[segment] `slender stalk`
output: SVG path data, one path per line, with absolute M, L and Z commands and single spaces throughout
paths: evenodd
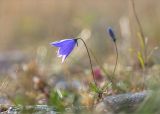
M 93 79 L 94 82 L 96 86 L 97 86 L 97 85 L 94 74 L 93 67 L 90 54 L 89 51 L 89 50 L 86 43 L 85 42 L 82 38 L 77 38 L 78 41 L 78 39 L 82 41 L 86 49 L 89 59 L 91 70 L 92 75 Z
M 114 69 L 112 75 L 113 75 L 112 78 L 115 74 L 116 68 L 117 68 L 118 60 L 118 50 L 117 46 L 116 41 L 114 42 L 116 53 L 116 61 Z
M 142 26 L 139 19 L 136 11 L 135 4 L 134 0 L 131 0 L 132 10 L 133 8 L 133 13 L 137 22 L 139 29 L 142 39 L 144 46 L 144 54 L 143 52 L 144 56 L 144 62 L 146 65 L 147 61 L 147 48 L 145 40 L 144 32 L 143 31 Z

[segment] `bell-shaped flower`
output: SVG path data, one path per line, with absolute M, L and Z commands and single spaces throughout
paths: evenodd
M 64 61 L 73 50 L 75 46 L 77 43 L 77 39 L 65 39 L 63 40 L 62 40 L 50 43 L 52 46 L 58 47 L 57 55 L 58 57 L 62 57 L 62 64 Z

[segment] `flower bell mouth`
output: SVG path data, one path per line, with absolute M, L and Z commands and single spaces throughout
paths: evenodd
M 58 57 L 62 57 L 62 64 L 64 61 L 69 55 L 73 50 L 75 46 L 77 43 L 77 39 L 71 38 L 72 39 L 68 39 L 57 41 L 50 43 L 52 46 L 58 47 L 57 55 Z

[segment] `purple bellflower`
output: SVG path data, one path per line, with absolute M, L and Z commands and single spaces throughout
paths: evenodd
M 116 42 L 116 37 L 112 28 L 110 27 L 108 27 L 107 31 L 109 35 L 114 42 Z
M 75 46 L 77 43 L 77 39 L 64 39 L 66 40 L 62 40 L 50 43 L 52 46 L 58 47 L 57 55 L 58 57 L 62 57 L 62 64 L 64 61 L 73 50 Z

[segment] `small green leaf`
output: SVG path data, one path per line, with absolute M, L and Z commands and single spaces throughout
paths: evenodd
M 98 93 L 102 92 L 102 90 L 95 85 L 96 84 L 90 83 L 90 88 L 93 92 Z
M 142 68 L 144 69 L 145 67 L 144 59 L 143 59 L 142 55 L 138 50 L 137 56 Z

